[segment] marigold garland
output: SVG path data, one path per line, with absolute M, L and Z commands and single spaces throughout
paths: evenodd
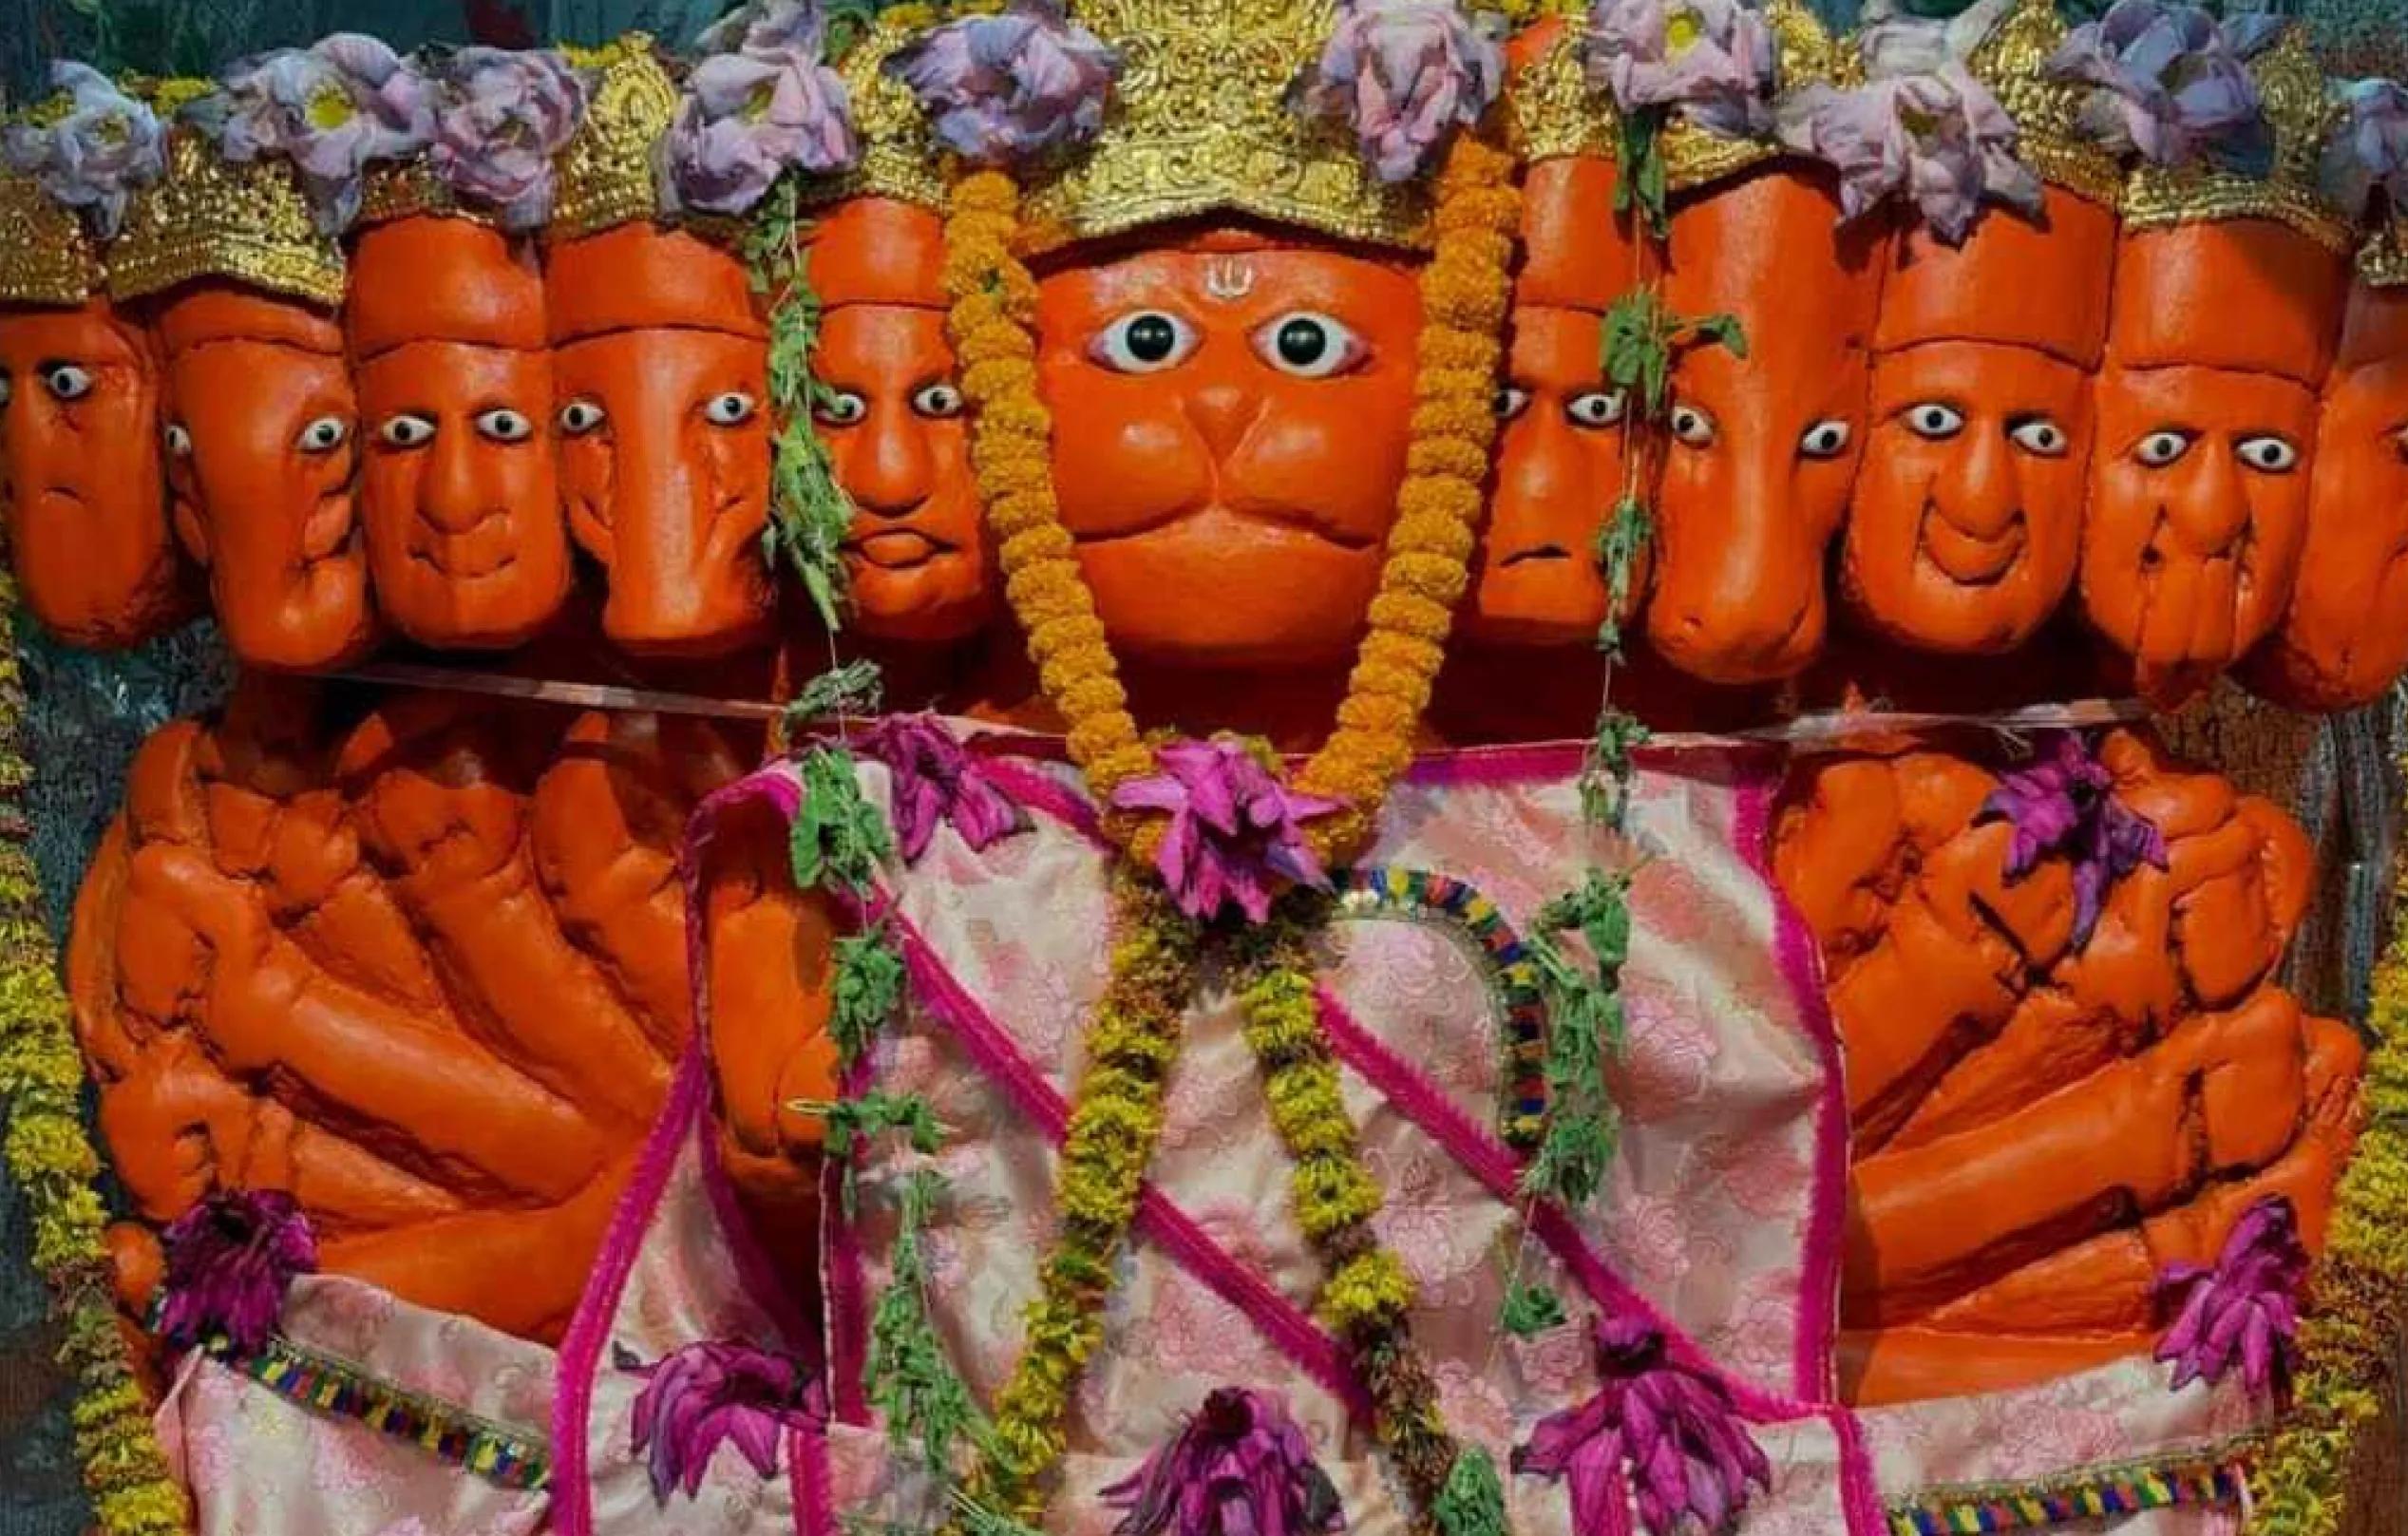
M 17 746 L 23 699 L 12 625 L 18 602 L 13 579 L 0 573 L 0 1098 L 7 1106 L 7 1130 L 0 1151 L 27 1198 L 33 1230 L 33 1262 L 48 1281 L 66 1332 L 60 1357 L 73 1374 L 77 1389 L 70 1418 L 77 1453 L 98 1525 L 109 1536 L 176 1536 L 188 1528 L 188 1507 L 156 1442 L 149 1405 L 132 1374 L 114 1299 L 112 1264 L 104 1241 L 106 1214 L 94 1185 L 101 1165 L 78 1111 L 84 1073 L 41 905 L 21 799 L 31 773 Z

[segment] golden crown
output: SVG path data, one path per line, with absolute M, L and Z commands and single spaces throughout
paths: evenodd
M 1773 35 L 1776 57 L 1776 90 L 1785 94 L 1816 84 L 1848 86 L 1862 83 L 1863 66 L 1854 50 L 1831 35 L 1804 0 L 1769 0 L 1762 13 Z M 1660 138 L 1668 188 L 1675 192 L 1690 190 L 1739 175 L 1783 154 L 1781 146 L 1769 137 L 1724 137 L 1697 126 L 1676 115 Z
M 1504 123 L 1509 147 L 1524 163 L 1574 156 L 1614 157 L 1616 150 L 1616 117 L 1610 98 L 1588 84 L 1580 51 L 1580 30 L 1576 25 L 1559 26 L 1534 55 L 1516 64 L 1507 74 L 1503 105 Z
M 363 179 L 358 226 L 362 226 L 407 218 L 428 215 L 464 218 L 489 224 L 496 221 L 487 214 L 462 201 L 424 159 L 410 160 L 370 166 Z
M 2360 277 L 2370 287 L 2384 288 L 2408 287 L 2408 211 L 2395 211 L 2375 231 L 2361 248 L 2357 260 Z
M 2017 124 L 2016 155 L 2044 180 L 2097 203 L 2114 208 L 2122 193 L 2124 178 L 2118 160 L 2078 131 L 2078 119 L 2085 94 L 2082 86 L 2050 78 L 2045 68 L 2071 30 L 2057 13 L 2054 0 L 2019 0 L 1972 51 L 1967 61 L 1968 71 L 1991 89 Z
M 2276 144 L 2271 171 L 2264 178 L 2246 176 L 2200 163 L 2178 167 L 2140 166 L 2126 182 L 2121 207 L 2126 224 L 2136 229 L 2251 218 L 2279 220 L 2336 252 L 2351 251 L 2357 236 L 2351 220 L 2323 199 L 2321 186 L 2321 164 L 2325 145 L 2340 123 L 2342 109 L 2327 93 L 2325 78 L 2312 53 L 2304 28 L 2294 23 L 2249 63 Z
M 1120 51 L 1124 65 L 1102 131 L 1091 147 L 1047 177 L 1032 177 L 1023 210 L 1038 244 L 1103 237 L 1147 225 L 1223 211 L 1255 216 L 1345 239 L 1405 247 L 1427 245 L 1427 199 L 1421 187 L 1384 185 L 1370 173 L 1342 125 L 1301 118 L 1287 106 L 1288 87 L 1320 55 L 1336 13 L 1335 0 L 1072 0 L 1071 14 Z
M 344 297 L 346 271 L 340 247 L 315 228 L 310 208 L 288 164 L 266 157 L 244 164 L 225 161 L 198 128 L 178 124 L 167 135 L 165 174 L 158 183 L 134 197 L 121 234 L 108 247 L 105 265 L 109 291 L 121 299 L 151 295 L 199 278 L 219 276 L 336 309 Z M 203 82 L 169 81 L 158 86 L 154 103 L 162 118 L 209 88 Z
M 854 169 L 839 177 L 807 180 L 803 184 L 806 202 L 820 204 L 859 196 L 890 198 L 942 211 L 949 197 L 942 154 L 909 86 L 886 74 L 882 66 L 917 30 L 908 17 L 890 11 L 881 16 L 866 34 L 855 42 L 835 66 L 844 83 L 861 157 Z
M 53 200 L 34 179 L 0 171 L 0 304 L 77 307 L 103 285 L 102 272 L 92 245 L 74 211 Z
M 555 239 L 574 238 L 617 225 L 657 218 L 661 205 L 654 178 L 654 148 L 671 124 L 678 106 L 678 88 L 659 60 L 651 35 L 635 31 L 597 48 L 567 47 L 562 50 L 572 66 L 594 78 L 586 115 L 556 162 L 556 195 L 548 233 Z

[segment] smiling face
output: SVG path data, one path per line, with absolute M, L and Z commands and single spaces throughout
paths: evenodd
M 208 568 L 213 601 L 230 647 L 244 663 L 271 669 L 306 670 L 338 665 L 364 651 L 371 638 L 363 542 L 354 515 L 357 407 L 337 326 L 301 303 L 208 282 L 180 292 L 161 310 L 157 328 L 166 358 L 168 478 L 176 530 L 194 558 Z
M 1226 233 L 1057 273 L 1040 284 L 1039 381 L 1057 423 L 1055 478 L 1058 500 L 1109 632 L 1135 654 L 1220 665 L 1318 665 L 1342 658 L 1363 626 L 1403 473 L 1420 305 L 1413 275 L 1400 265 Z
M 1782 167 L 1756 172 L 1675 212 L 1666 299 L 1680 315 L 1733 312 L 1744 330 L 1747 356 L 1719 346 L 1692 346 L 1677 361 L 1665 462 L 1658 502 L 1656 578 L 1646 623 L 1654 647 L 1681 670 L 1715 682 L 1746 683 L 1789 675 L 1805 666 L 1820 647 L 1826 625 L 1824 552 L 1845 510 L 1865 437 L 1868 343 L 1880 285 L 1874 236 L 1836 229 L 1838 202 L 1822 183 Z
M 552 317 L 559 475 L 572 537 L 609 572 L 603 628 L 612 640 L 634 651 L 665 654 L 716 654 L 740 648 L 767 635 L 775 597 L 760 540 L 768 518 L 770 469 L 766 343 L 741 263 L 726 252 L 683 233 L 632 224 L 561 245 L 550 253 L 545 286 Z
M 68 642 L 89 646 L 125 645 L 152 635 L 181 615 L 182 592 L 163 505 L 158 427 L 159 375 L 146 337 L 102 298 L 76 309 L 0 308 L 0 505 L 27 604 L 47 628 Z
M 568 593 L 568 542 L 559 503 L 552 437 L 555 406 L 540 282 L 501 234 L 463 219 L 413 217 L 369 230 L 357 247 L 347 319 L 364 423 L 362 512 L 378 605 L 402 632 L 424 644 L 500 648 L 526 639 L 547 621 Z

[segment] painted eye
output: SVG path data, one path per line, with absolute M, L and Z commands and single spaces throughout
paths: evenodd
M 753 397 L 742 391 L 727 391 L 713 397 L 706 403 L 703 411 L 706 420 L 714 425 L 730 427 L 740 426 L 751 420 L 757 411 L 757 404 Z
M 1357 367 L 1369 355 L 1367 347 L 1351 328 L 1334 317 L 1318 312 L 1299 312 L 1279 316 L 1258 329 L 1252 340 L 1256 351 L 1267 363 L 1284 372 L 1302 378 L 1327 378 Z
M 63 402 L 77 400 L 90 393 L 95 381 L 89 370 L 76 365 L 60 363 L 49 365 L 42 370 L 42 380 L 48 392 L 56 399 Z
M 559 427 L 563 433 L 570 436 L 578 436 L 592 431 L 605 421 L 605 412 L 598 403 L 583 399 L 575 399 L 560 408 L 558 417 Z
M 1090 356 L 1104 367 L 1125 373 L 1145 373 L 1165 370 L 1184 360 L 1193 351 L 1199 340 L 1191 325 L 1177 316 L 1160 311 L 1144 311 L 1128 314 L 1113 322 L 1090 343 Z
M 821 392 L 813 407 L 813 417 L 823 425 L 841 427 L 856 425 L 866 418 L 867 403 L 863 396 L 854 391 L 828 389 Z
M 1531 395 L 1528 389 L 1509 385 L 1499 388 L 1492 398 L 1494 414 L 1501 420 L 1509 421 L 1523 413 L 1530 403 Z
M 1952 438 L 1962 431 L 1965 424 L 1965 416 L 1955 408 L 1940 402 L 1925 402 L 1912 407 L 1906 411 L 1905 419 L 1909 429 L 1919 436 L 1932 441 L 1943 441 Z
M 189 429 L 180 423 L 169 423 L 164 429 L 165 446 L 172 455 L 182 458 L 189 458 L 194 450 L 194 442 Z
M 434 438 L 437 431 L 436 423 L 423 416 L 404 413 L 392 416 L 383 423 L 378 430 L 378 437 L 386 445 L 398 448 L 411 448 L 423 446 Z
M 1565 401 L 1564 407 L 1564 416 L 1576 427 L 1594 429 L 1603 428 L 1619 424 L 1624 416 L 1625 397 L 1621 390 L 1594 390 L 1577 394 Z
M 1714 443 L 1716 436 L 1716 427 L 1714 418 L 1700 408 L 1677 404 L 1671 411 L 1668 424 L 1672 436 L 1681 444 L 1694 447 L 1704 447 Z
M 2145 465 L 2152 467 L 2166 467 L 2183 458 L 2194 441 L 2194 435 L 2190 432 L 2169 428 L 2152 432 L 2142 438 L 2133 450 L 2134 456 Z
M 2019 420 L 2011 426 L 2009 434 L 2012 441 L 2026 451 L 2037 456 L 2052 458 L 2063 457 L 2069 450 L 2069 439 L 2064 429 L 2053 420 L 2045 417 L 2030 417 Z
M 294 441 L 294 446 L 304 453 L 324 454 L 340 446 L 350 438 L 351 425 L 341 417 L 329 415 L 313 419 L 302 427 Z
M 960 416 L 964 408 L 964 400 L 960 390 L 953 385 L 939 383 L 925 386 L 913 393 L 910 403 L 912 409 L 922 418 L 940 420 Z
M 499 408 L 480 413 L 475 419 L 475 426 L 480 434 L 491 441 L 502 444 L 515 444 L 528 441 L 534 434 L 534 424 L 527 416 L 514 409 Z
M 2237 455 L 2245 465 L 2264 474 L 2286 474 L 2298 465 L 2300 455 L 2298 448 L 2285 438 L 2270 433 L 2243 439 L 2236 446 Z
M 1850 441 L 1851 429 L 1848 421 L 1828 417 L 1810 426 L 1800 437 L 1799 451 L 1805 457 L 1815 460 L 1836 459 L 1846 448 Z

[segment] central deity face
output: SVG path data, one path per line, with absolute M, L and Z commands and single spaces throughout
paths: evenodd
M 157 328 L 166 356 L 168 474 L 175 528 L 194 557 L 208 568 L 213 601 L 230 646 L 240 660 L 265 669 L 307 670 L 340 664 L 365 649 L 371 637 L 366 560 L 354 509 L 358 408 L 340 331 L 332 319 L 300 303 L 208 282 L 182 292 L 161 308 Z
M 1396 263 L 1230 231 L 1066 270 L 1043 279 L 1038 309 L 1040 383 L 1056 423 L 1056 493 L 1109 632 L 1134 654 L 1223 665 L 1321 665 L 1342 657 L 1359 632 L 1376 579 L 1405 464 L 1420 305 L 1413 273 Z
M 161 513 L 161 471 L 158 450 L 158 372 L 146 337 L 105 300 L 95 298 L 79 309 L 0 308 L 0 503 L 28 604 L 46 626 L 65 639 L 85 645 L 130 644 L 173 616 L 179 606 L 179 584 L 167 521 Z

